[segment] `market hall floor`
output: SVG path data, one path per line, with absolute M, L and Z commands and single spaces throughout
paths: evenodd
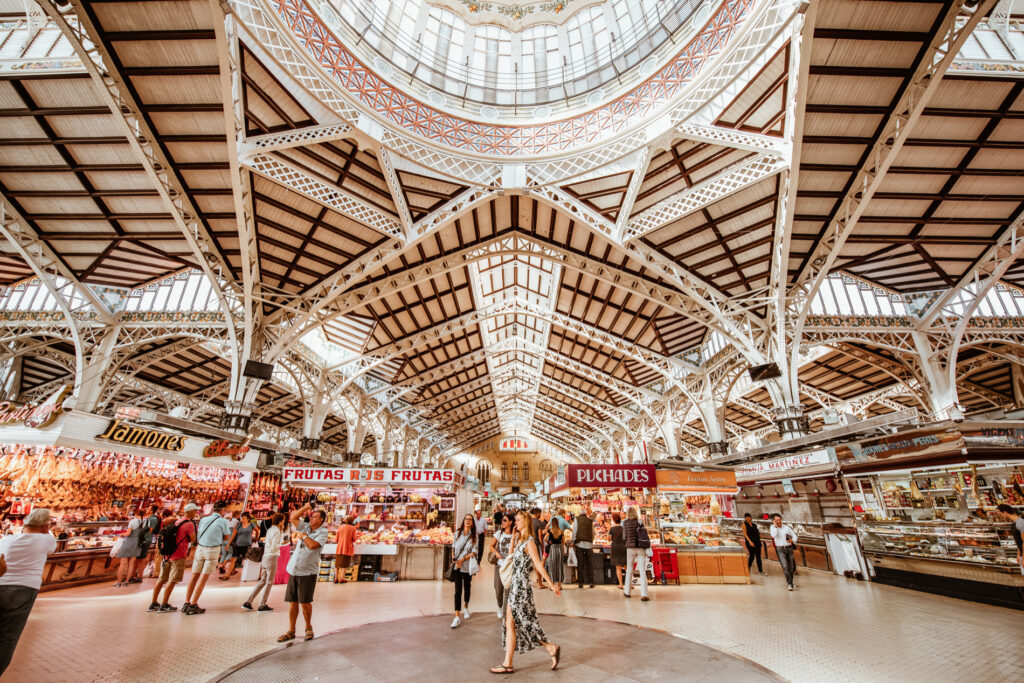
M 538 612 L 548 613 L 622 622 L 660 630 L 750 661 L 792 681 L 1020 681 L 1024 672 L 1024 612 L 847 579 L 802 569 L 794 593 L 787 592 L 777 565 L 769 564 L 767 577 L 756 577 L 751 585 L 652 586 L 650 603 L 624 599 L 612 585 L 588 589 L 567 588 L 560 599 L 547 591 L 537 593 Z M 148 579 L 140 586 L 117 589 L 105 584 L 40 594 L 4 681 L 208 681 L 222 676 L 243 662 L 279 648 L 275 638 L 286 629 L 282 586 L 274 587 L 269 604 L 280 609 L 272 613 L 248 613 L 239 608 L 252 584 L 208 584 L 202 602 L 208 613 L 194 617 L 146 612 L 153 583 Z M 450 613 L 453 588 L 442 582 L 398 582 L 390 583 L 320 584 L 315 597 L 314 627 L 318 636 L 363 624 Z M 442 624 L 436 638 L 454 650 L 463 640 L 487 651 L 480 659 L 497 664 L 502 660 L 490 569 L 474 579 L 471 622 L 493 623 L 494 639 L 489 643 Z M 540 651 L 516 656 L 516 668 L 530 667 L 552 680 L 557 675 L 542 668 L 551 662 Z M 570 681 L 568 666 L 584 657 L 602 657 L 601 651 L 582 653 L 567 646 L 562 656 L 567 668 L 561 679 Z M 448 680 L 489 680 L 485 670 L 458 672 Z M 406 639 L 396 624 L 390 640 L 396 653 L 401 653 Z M 171 603 L 180 605 L 184 589 L 179 584 Z M 583 629 L 597 622 L 579 620 Z M 331 680 L 329 670 L 319 680 Z

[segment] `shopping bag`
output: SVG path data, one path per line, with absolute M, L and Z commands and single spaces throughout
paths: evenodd
M 469 560 L 468 567 L 468 573 L 472 576 L 476 575 L 480 570 L 480 566 L 477 561 L 475 556 L 471 556 Z
M 111 548 L 110 552 L 110 556 L 116 558 L 119 551 L 125 541 L 125 537 L 119 537 L 114 543 Z
M 570 567 L 574 567 L 578 566 L 577 558 L 574 547 L 570 547 L 568 552 L 568 556 L 567 565 Z
M 242 568 L 241 577 L 241 582 L 254 581 L 260 580 L 261 563 L 255 562 L 248 559 L 244 559 Z
M 156 571 L 154 562 L 149 562 L 144 569 L 142 573 L 142 578 L 149 578 L 154 576 Z

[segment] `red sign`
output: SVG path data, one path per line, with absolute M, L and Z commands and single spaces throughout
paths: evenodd
M 59 389 L 44 402 L 38 405 L 30 403 L 18 405 L 8 401 L 0 402 L 0 425 L 12 424 L 22 421 L 27 428 L 42 428 L 49 424 L 52 420 L 63 412 L 63 401 L 71 387 L 64 386 Z
M 246 439 L 244 443 L 234 443 L 224 440 L 213 441 L 203 449 L 203 457 L 229 457 L 235 461 L 243 460 L 250 449 L 248 445 L 250 439 Z
M 656 488 L 656 473 L 654 465 L 581 465 L 569 464 L 567 468 L 567 483 L 569 487 L 592 488 Z
M 532 450 L 531 443 L 527 438 L 520 437 L 502 439 L 499 444 L 499 451 L 528 451 Z

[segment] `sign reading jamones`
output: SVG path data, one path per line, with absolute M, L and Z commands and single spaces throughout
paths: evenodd
M 449 484 L 464 485 L 465 477 L 454 470 L 442 469 L 367 468 L 328 468 L 306 467 L 285 467 L 282 472 L 284 483 L 299 486 L 329 486 L 335 484 L 359 484 L 405 486 L 424 486 Z
M 654 465 L 585 465 L 569 464 L 567 468 L 567 483 L 569 487 L 592 488 L 656 488 L 656 473 Z

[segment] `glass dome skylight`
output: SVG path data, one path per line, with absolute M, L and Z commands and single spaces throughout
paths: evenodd
M 709 9 L 702 0 L 605 0 L 596 4 L 577 0 L 556 0 L 492 2 L 481 0 L 330 0 L 334 12 L 326 11 L 348 47 L 359 52 L 371 67 L 397 84 L 406 82 L 427 93 L 430 104 L 476 108 L 492 106 L 514 107 L 517 113 L 543 118 L 552 108 L 563 109 L 569 100 L 583 98 L 592 107 L 604 99 L 605 91 L 617 88 L 624 75 L 651 57 L 657 50 L 707 18 Z M 644 72 L 653 71 L 657 64 L 643 64 Z

